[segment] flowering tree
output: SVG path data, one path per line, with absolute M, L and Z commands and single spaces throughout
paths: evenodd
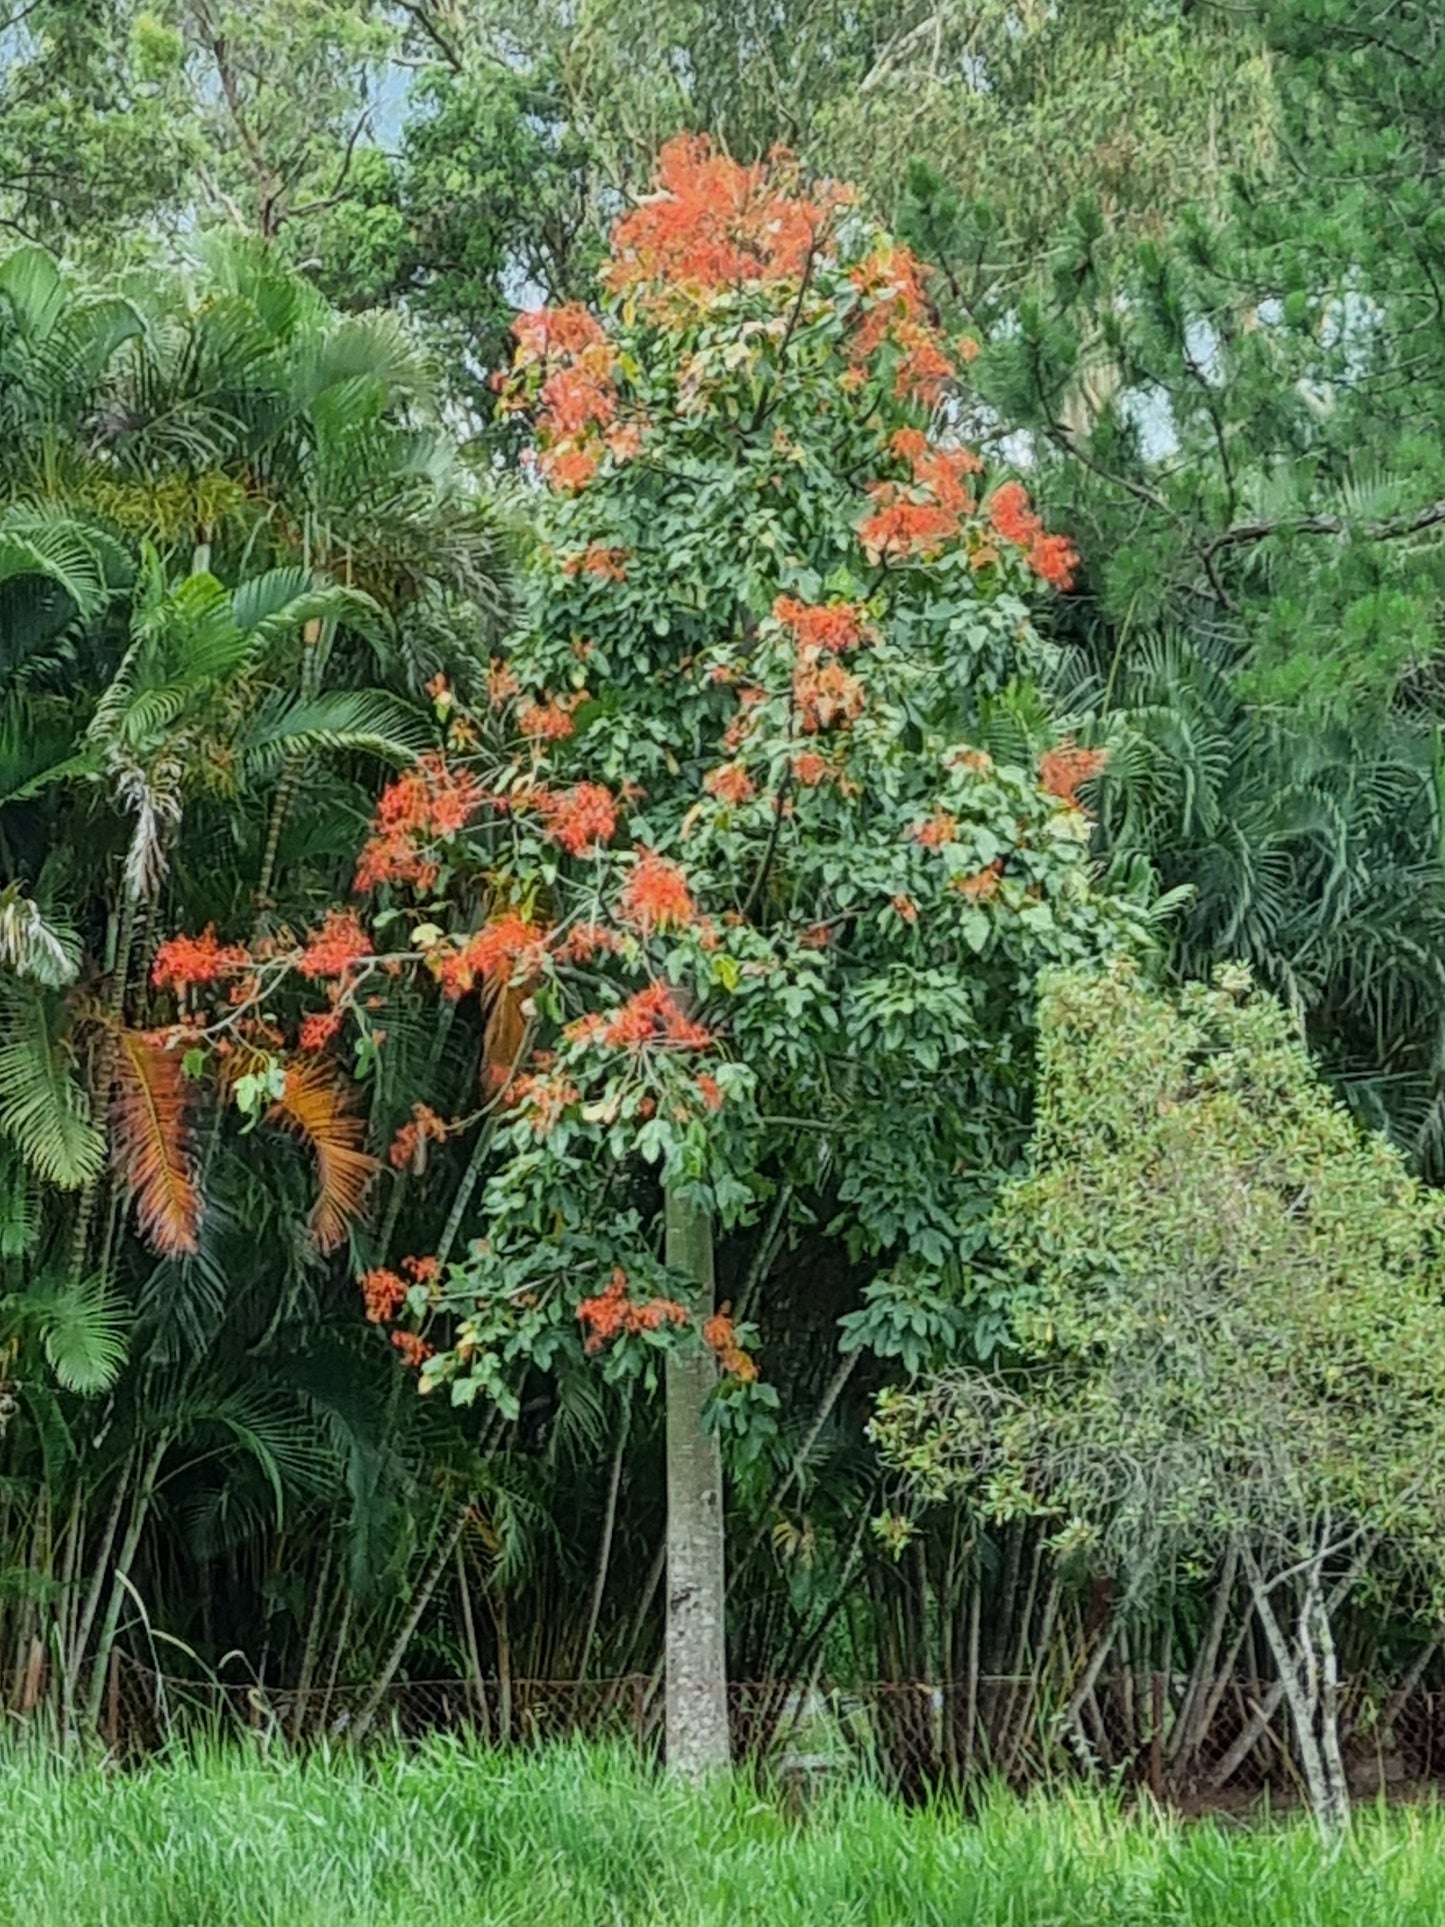
M 419 1108 L 391 1153 L 404 1166 L 454 1128 L 474 1131 L 473 1173 L 490 1164 L 475 1242 L 365 1279 L 371 1313 L 406 1322 L 396 1339 L 430 1388 L 514 1410 L 522 1378 L 573 1351 L 617 1378 L 667 1379 L 669 1481 L 669 1756 L 689 1770 L 725 1759 L 720 1434 L 758 1450 L 777 1400 L 753 1359 L 768 1250 L 746 1227 L 820 1214 L 876 1274 L 842 1339 L 914 1366 L 960 1329 L 960 1268 L 980 1246 L 989 1197 L 1026 1131 L 1033 982 L 1041 965 L 1093 958 L 1128 936 L 1128 911 L 1091 891 L 1079 791 L 1102 759 L 1067 742 L 1006 762 L 977 747 L 990 715 L 1038 666 L 1025 597 L 1069 582 L 1070 545 L 1043 529 L 1018 481 L 991 475 L 961 435 L 968 342 L 948 343 L 931 322 L 922 269 L 832 186 L 806 188 L 785 159 L 747 169 L 683 139 L 663 153 L 656 192 L 617 225 L 600 314 L 573 307 L 522 316 L 502 404 L 527 419 L 540 490 L 520 628 L 475 701 L 436 685 L 442 745 L 384 793 L 356 873 L 357 908 L 337 911 L 305 948 L 219 965 L 265 1006 L 285 971 L 327 983 L 327 1005 L 303 1018 L 302 1049 L 321 1050 L 399 975 L 430 974 L 445 1000 L 480 995 L 488 1008 L 485 1089 L 476 1118 L 450 1124 Z M 280 1119 L 303 1071 L 281 1072 L 262 1051 Z M 234 1001 L 204 1031 L 235 1034 Z

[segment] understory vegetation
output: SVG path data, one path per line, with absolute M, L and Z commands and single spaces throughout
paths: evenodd
M 885 1693 L 878 1745 L 905 1789 L 1069 1772 L 1197 1798 L 1301 1782 L 1329 1835 L 1369 1777 L 1428 1778 L 1445 1653 L 1445 443 L 1445 32 L 1436 0 L 435 0 L 28 0 L 0 30 L 0 1693 L 15 1721 L 131 1754 L 161 1737 L 159 1671 L 293 1739 L 375 1733 L 421 1681 L 453 1685 L 509 1741 L 552 1684 L 627 1700 L 685 1774 L 720 1772 L 831 1690 L 916 1689 L 917 1731 Z M 1119 1881 L 1165 1879 L 1173 1856 L 1247 1851 L 1077 1809 Z M 1022 1841 L 1033 1812 L 996 1807 L 987 1827 Z

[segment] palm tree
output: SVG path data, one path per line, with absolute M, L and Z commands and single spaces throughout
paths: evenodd
M 0 1397 L 11 1484 L 2 1558 L 41 1587 L 0 1630 L 53 1681 L 66 1711 L 93 1715 L 137 1575 L 161 1590 L 178 1621 L 189 1617 L 171 1581 L 188 1545 L 206 1555 L 256 1544 L 317 1507 L 365 1557 L 337 1554 L 331 1567 L 398 1581 L 421 1455 L 400 1445 L 421 1421 L 354 1313 L 352 1291 L 308 1234 L 315 1183 L 298 1151 L 361 1135 L 333 1074 L 245 1147 L 153 1036 L 148 950 L 161 930 L 221 921 L 244 936 L 262 910 L 293 929 L 339 889 L 381 767 L 409 759 L 430 735 L 414 696 L 436 668 L 475 674 L 497 611 L 490 526 L 430 407 L 427 370 L 393 320 L 334 317 L 314 293 L 255 251 L 233 246 L 190 273 L 93 293 L 28 248 L 0 268 L 0 1016 L 0 1346 L 19 1391 Z M 366 1401 L 333 1395 L 356 1372 L 359 1345 L 374 1389 Z M 330 1200 L 340 1236 L 361 1198 L 354 1181 Z M 47 1357 L 53 1378 L 12 1361 Z

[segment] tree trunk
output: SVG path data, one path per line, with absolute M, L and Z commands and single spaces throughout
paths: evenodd
M 667 1554 L 666 1693 L 665 1753 L 670 1767 L 685 1778 L 698 1779 L 727 1766 L 730 1759 L 724 1618 L 725 1584 L 721 1453 L 716 1436 L 703 1431 L 703 1409 L 716 1381 L 716 1364 L 709 1350 L 701 1348 L 669 1355 L 666 1366 Z M 707 1214 L 671 1190 L 666 1198 L 666 1255 L 668 1263 L 693 1281 L 699 1319 L 711 1314 L 714 1296 L 712 1229 Z
M 406 1655 L 412 1639 L 460 1540 L 470 1512 L 470 1503 L 459 1510 L 454 1522 L 436 1546 L 432 1560 L 423 1573 L 406 1615 L 382 1666 L 381 1674 L 371 1686 L 349 1735 L 355 1743 L 366 1736 L 383 1704 L 388 1689 Z
M 1322 1698 L 1315 1642 L 1321 1623 L 1330 1634 L 1320 1571 L 1323 1555 L 1309 1566 L 1304 1579 L 1305 1597 L 1299 1623 L 1298 1652 L 1292 1651 L 1269 1598 L 1269 1589 L 1249 1549 L 1243 1552 L 1251 1595 L 1275 1663 L 1295 1728 L 1300 1760 L 1317 1828 L 1326 1845 L 1336 1840 L 1350 1822 L 1350 1804 L 1338 1740 L 1336 1683 L 1332 1677 Z M 1334 1658 L 1333 1639 L 1329 1638 L 1327 1656 L 1331 1675 Z

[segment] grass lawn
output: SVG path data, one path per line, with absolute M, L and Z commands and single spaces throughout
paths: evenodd
M 1434 1806 L 1360 1814 L 1353 1839 L 1328 1861 L 1301 1820 L 1253 1829 L 1126 1814 L 1103 1798 L 997 1799 L 974 1821 L 947 1807 L 911 1813 L 863 1786 L 836 1787 L 800 1821 L 740 1779 L 696 1795 L 670 1784 L 625 1754 L 567 1749 L 502 1757 L 436 1743 L 411 1754 L 268 1759 L 241 1750 L 176 1757 L 131 1774 L 12 1753 L 0 1768 L 0 1920 L 30 1927 L 256 1927 L 603 1927 L 720 1927 L 755 1922 L 774 1927 L 1160 1927 L 1180 1921 L 1215 1927 L 1369 1927 L 1445 1923 L 1445 1816 Z

